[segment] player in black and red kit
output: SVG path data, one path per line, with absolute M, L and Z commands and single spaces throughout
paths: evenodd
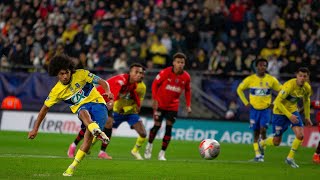
M 319 134 L 320 132 L 320 109 L 319 111 L 320 107 L 320 101 L 316 100 L 318 101 L 313 101 L 312 104 L 313 108 L 317 110 L 318 110 L 316 114 L 316 123 L 319 130 Z M 319 140 L 315 153 L 313 155 L 313 162 L 319 164 L 320 164 L 320 140 Z
M 165 117 L 166 121 L 165 134 L 163 138 L 161 151 L 159 152 L 158 159 L 161 160 L 166 160 L 165 156 L 165 152 L 171 139 L 172 127 L 176 119 L 179 106 L 179 98 L 183 91 L 185 91 L 186 107 L 187 112 L 191 114 L 191 97 L 190 76 L 184 69 L 186 59 L 186 55 L 182 53 L 176 53 L 173 57 L 173 66 L 163 69 L 156 77 L 153 82 L 152 87 L 152 104 L 154 112 L 154 126 L 150 129 L 149 137 L 144 156 L 147 160 L 151 158 L 152 148 L 152 144 L 159 129 L 160 129 L 162 121 Z

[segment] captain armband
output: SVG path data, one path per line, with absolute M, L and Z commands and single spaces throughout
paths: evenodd
M 93 75 L 93 78 L 92 83 L 97 84 L 98 84 L 98 82 L 101 78 L 99 76 L 95 75 Z

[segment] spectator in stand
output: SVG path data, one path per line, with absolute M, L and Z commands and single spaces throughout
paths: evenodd
M 243 27 L 245 12 L 246 14 L 246 9 L 243 3 L 240 2 L 240 0 L 235 0 L 230 6 L 230 10 L 229 8 L 230 14 L 231 24 L 235 27 L 238 32 L 241 32 Z
M 152 41 L 152 42 L 149 53 L 150 53 L 152 62 L 153 62 L 155 68 L 162 68 L 166 66 L 167 61 L 168 51 L 166 47 L 160 42 L 157 36 L 153 36 Z
M 278 5 L 277 7 L 274 3 L 273 5 L 273 0 L 266 0 L 266 2 L 262 5 L 259 7 L 259 10 L 262 14 L 263 19 L 269 24 L 271 24 L 272 20 L 274 19 L 276 15 L 279 11 Z
M 39 57 L 39 52 L 43 51 L 47 60 L 55 54 L 58 48 L 58 54 L 62 53 L 60 46 L 63 45 L 64 52 L 72 56 L 79 57 L 79 52 L 84 52 L 89 59 L 97 59 L 95 69 L 112 67 L 107 65 L 115 60 L 105 60 L 111 47 L 116 49 L 117 53 L 124 51 L 130 54 L 132 49 L 138 49 L 140 59 L 146 62 L 154 58 L 153 47 L 147 40 L 149 36 L 156 35 L 160 37 L 165 36 L 162 41 L 167 50 L 166 56 L 173 54 L 170 52 L 182 51 L 188 49 L 188 56 L 197 57 L 197 49 L 202 48 L 207 51 L 207 59 L 213 50 L 218 46 L 220 41 L 225 43 L 236 42 L 238 48 L 244 49 L 243 54 L 245 59 L 249 53 L 258 55 L 262 49 L 266 48 L 268 40 L 272 40 L 274 49 L 280 46 L 280 42 L 284 42 L 286 46 L 293 43 L 297 44 L 298 48 L 307 52 L 307 56 L 302 58 L 308 58 L 312 55 L 320 56 L 320 42 L 318 38 L 320 31 L 317 25 L 320 21 L 317 2 L 303 1 L 274 1 L 270 0 L 262 1 L 243 0 L 229 1 L 214 0 L 198 1 L 162 1 L 158 3 L 151 1 L 126 1 L 114 3 L 107 3 L 103 1 L 94 1 L 90 3 L 83 3 L 79 0 L 70 2 L 66 1 L 10 1 L 0 4 L 2 8 L 0 22 L 0 29 L 4 39 L 1 48 L 0 56 L 4 55 L 9 59 L 15 59 L 19 56 L 23 57 L 19 65 L 40 66 L 29 58 Z M 168 65 L 167 63 L 148 62 L 151 67 L 157 68 Z M 22 48 L 22 53 L 15 51 L 19 43 Z M 256 41 L 257 48 L 251 48 L 252 41 Z M 253 25 L 249 27 L 242 28 L 248 22 Z M 98 63 L 100 59 L 108 63 Z M 16 61 L 12 61 L 11 65 L 17 65 Z M 285 54 L 277 55 L 284 59 Z M 158 54 L 157 57 L 161 59 L 165 58 Z M 151 58 L 146 52 L 151 52 Z M 31 56 L 31 49 L 35 50 Z M 237 29 L 235 34 L 232 29 Z M 105 45 L 104 49 L 98 48 Z M 257 23 L 257 27 L 252 26 Z M 298 26 L 302 28 L 292 28 Z M 171 43 L 172 51 L 170 47 L 170 39 Z M 230 19 L 230 23 L 226 23 Z
M 199 49 L 197 54 L 193 61 L 192 60 L 191 69 L 194 70 L 198 70 L 202 71 L 207 70 L 208 64 L 208 60 L 206 51 L 203 49 Z

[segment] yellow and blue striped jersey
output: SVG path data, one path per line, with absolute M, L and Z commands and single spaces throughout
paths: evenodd
M 114 102 L 113 111 L 117 113 L 120 113 L 124 115 L 131 114 L 138 114 L 138 106 L 134 100 L 128 95 L 129 96 L 124 96 Z M 135 90 L 137 94 L 140 99 L 140 103 L 142 104 L 142 102 L 144 99 L 146 92 L 146 86 L 144 82 L 140 82 L 136 84 L 138 85 L 137 86 Z M 129 98 L 126 98 L 127 97 Z
M 74 113 L 78 110 L 81 105 L 88 103 L 101 103 L 105 104 L 105 102 L 103 98 L 98 91 L 97 91 L 92 82 L 95 77 L 95 75 L 86 70 L 80 69 L 79 70 L 75 70 L 77 71 L 71 75 L 71 80 L 69 84 L 68 85 L 64 85 L 59 81 L 52 89 L 44 103 L 47 107 L 50 107 L 57 103 L 61 101 L 63 101 L 68 104 L 69 104 L 71 111 Z
M 249 94 L 249 100 L 254 109 L 260 110 L 268 108 L 271 104 L 272 98 L 271 90 L 280 91 L 281 87 L 281 85 L 278 80 L 274 77 L 266 73 L 264 77 L 260 77 L 255 74 L 252 74 L 244 79 L 240 84 L 237 89 L 237 93 L 244 104 L 244 105 L 248 105 L 249 103 L 245 96 L 244 92 L 243 91 L 247 89 L 250 89 Z
M 273 111 L 274 114 L 285 115 L 286 115 L 289 119 L 293 112 L 294 112 L 298 110 L 297 104 L 300 99 L 303 99 L 304 110 L 305 116 L 306 118 L 310 118 L 310 97 L 312 92 L 310 84 L 306 82 L 304 84 L 302 87 L 298 86 L 296 82 L 296 78 L 294 78 L 284 83 L 284 84 L 282 88 L 274 102 L 274 106 Z

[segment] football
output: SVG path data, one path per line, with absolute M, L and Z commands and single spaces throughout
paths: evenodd
M 219 156 L 220 150 L 220 146 L 219 142 L 213 139 L 205 139 L 200 143 L 199 148 L 199 152 L 202 158 L 207 159 L 205 160 L 210 160 L 214 159 Z

